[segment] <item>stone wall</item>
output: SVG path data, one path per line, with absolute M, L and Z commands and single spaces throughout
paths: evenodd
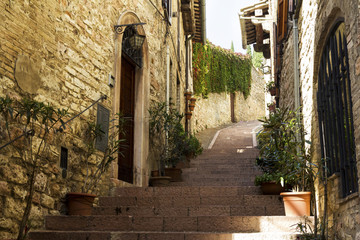
M 303 119 L 307 134 L 306 138 L 312 141 L 310 150 L 312 154 L 312 161 L 316 163 L 321 159 L 316 95 L 317 89 L 317 82 L 319 63 L 327 37 L 332 26 L 339 17 L 343 17 L 345 24 L 345 31 L 349 55 L 350 77 L 351 81 L 355 134 L 357 168 L 359 174 L 360 140 L 359 121 L 360 107 L 359 78 L 360 72 L 358 66 L 360 61 L 359 34 L 358 30 L 359 22 L 359 8 L 354 6 L 359 6 L 358 1 L 352 0 L 348 1 L 334 0 L 326 1 L 304 0 L 300 9 L 299 24 L 299 57 L 300 79 L 300 90 Z M 355 193 L 344 199 L 341 196 L 341 181 L 337 175 L 333 175 L 329 180 L 328 211 L 329 239 L 359 239 L 360 235 L 360 228 L 358 227 L 360 222 L 359 214 L 360 210 L 359 203 L 359 194 Z M 292 81 L 293 83 L 293 68 L 292 57 L 294 47 L 292 30 L 289 30 L 287 38 L 283 44 L 282 69 L 280 83 L 281 88 L 280 103 L 281 107 L 291 107 L 294 99 Z M 319 197 L 318 208 L 323 210 L 324 198 L 324 190 L 322 184 L 318 184 L 318 189 Z M 320 212 L 321 217 L 324 212 Z
M 212 128 L 231 123 L 231 111 L 230 94 L 226 93 L 216 94 L 218 93 L 210 93 L 206 99 L 197 96 L 196 106 L 191 121 L 192 127 L 192 131 L 196 132 L 201 131 L 207 128 Z M 246 100 L 241 92 L 236 92 L 235 95 L 234 107 L 235 111 L 235 121 L 248 121 L 257 119 L 265 116 L 265 82 L 263 74 L 254 68 L 252 68 L 252 78 L 251 93 Z
M 147 110 L 150 103 L 154 101 L 165 101 L 167 49 L 169 49 L 169 60 L 172 62 L 170 84 L 180 86 L 172 88 L 172 95 L 179 96 L 180 112 L 184 109 L 184 96 L 175 92 L 183 93 L 185 84 L 185 40 L 181 14 L 172 20 L 169 26 L 164 18 L 164 10 L 160 0 L 144 1 L 131 0 L 121 1 L 112 0 L 108 1 L 97 0 L 91 1 L 50 0 L 45 2 L 41 1 L 0 1 L 0 96 L 8 95 L 18 99 L 25 96 L 52 104 L 57 108 L 68 108 L 70 114 L 75 115 L 105 94 L 108 98 L 102 101 L 102 105 L 111 110 L 111 115 L 119 110 L 119 88 L 121 72 L 121 34 L 115 34 L 113 26 L 117 24 L 143 22 L 147 23 L 137 29 L 147 37 L 142 48 L 143 56 L 143 69 L 136 68 L 135 138 L 134 185 L 140 186 L 147 185 L 150 171 L 147 157 L 148 149 L 148 135 Z M 71 122 L 64 134 L 58 134 L 51 143 L 51 155 L 37 177 L 35 194 L 31 216 L 31 222 L 34 229 L 43 225 L 43 215 L 61 213 L 63 204 L 61 200 L 69 191 L 79 191 L 86 174 L 79 150 L 84 150 L 83 133 L 87 121 L 96 120 L 96 106 Z M 27 194 L 27 175 L 16 154 L 8 149 L 0 151 L 0 238 L 10 238 L 16 235 L 17 227 L 24 208 L 24 199 Z M 114 162 L 99 184 L 97 193 L 108 196 L 114 186 L 127 186 L 127 183 L 117 180 L 117 164 Z M 61 145 L 69 150 L 69 164 L 66 178 L 62 177 L 59 161 Z M 109 73 L 115 77 L 113 88 L 108 85 Z M 93 163 L 103 155 L 99 152 L 92 157 Z M 173 11 L 177 11 L 179 1 L 173 1 Z M 5 143 L 1 138 L 0 145 Z

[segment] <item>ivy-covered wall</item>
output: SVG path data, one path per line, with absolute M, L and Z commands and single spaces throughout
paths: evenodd
M 238 91 L 242 92 L 245 98 L 249 97 L 251 86 L 251 58 L 238 53 L 233 53 L 232 51 L 220 48 L 209 43 L 205 44 L 199 43 L 195 43 L 193 47 L 193 62 L 194 84 L 194 93 L 197 95 L 202 95 L 203 97 L 207 97 L 209 93 L 217 93 L 228 92 L 233 93 Z

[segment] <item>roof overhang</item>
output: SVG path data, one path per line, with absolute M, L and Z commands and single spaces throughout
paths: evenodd
M 240 24 L 242 37 L 242 46 L 245 50 L 247 47 L 247 45 L 256 44 L 254 47 L 255 51 L 259 52 L 263 51 L 265 56 L 266 55 L 265 51 L 269 48 L 268 44 L 264 44 L 263 40 L 270 39 L 270 28 L 268 27 L 272 21 L 272 19 L 269 14 L 269 2 L 270 1 L 266 0 L 261 2 L 247 7 L 240 10 L 239 15 Z
M 181 8 L 183 19 L 184 30 L 186 35 L 194 35 L 193 41 L 205 43 L 206 41 L 206 21 L 205 14 L 206 16 L 205 7 L 205 0 L 181 0 Z

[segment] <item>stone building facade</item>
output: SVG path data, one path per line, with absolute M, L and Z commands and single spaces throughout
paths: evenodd
M 276 98 L 278 107 L 294 110 L 300 109 L 305 130 L 305 140 L 309 140 L 311 144 L 305 143 L 311 155 L 311 161 L 321 167 L 326 163 L 324 168 L 327 173 L 327 201 L 325 197 L 326 191 L 323 182 L 317 179 L 316 207 L 319 211 L 320 219 L 326 217 L 326 229 L 329 239 L 360 239 L 360 206 L 359 201 L 360 133 L 359 106 L 360 100 L 359 87 L 360 61 L 359 2 L 354 0 L 345 1 L 337 0 L 264 0 L 259 3 L 244 9 L 240 17 L 247 34 L 253 38 L 248 38 L 246 44 L 256 43 L 256 50 L 271 53 L 272 71 L 272 79 L 280 91 Z
M 325 191 L 323 182 L 317 181 L 317 208 L 322 219 L 324 215 L 324 208 L 327 209 L 327 229 L 329 239 L 360 239 L 360 206 L 358 189 L 359 183 L 360 132 L 359 107 L 360 97 L 359 90 L 359 72 L 358 67 L 360 53 L 359 30 L 359 1 L 344 1 L 339 0 L 319 1 L 310 0 L 296 1 L 284 1 L 285 10 L 281 13 L 279 1 L 270 1 L 271 12 L 277 17 L 277 27 L 279 27 L 279 15 L 283 15 L 285 20 L 281 23 L 285 26 L 284 35 L 280 41 L 279 31 L 272 40 L 274 52 L 273 61 L 274 68 L 273 77 L 280 90 L 278 101 L 279 107 L 295 109 L 300 105 L 306 134 L 305 138 L 312 143 L 307 146 L 311 154 L 313 163 L 319 164 L 322 159 L 328 159 L 328 195 L 327 206 L 324 197 Z M 329 142 L 332 134 L 338 134 L 334 141 L 340 142 L 333 146 L 343 152 L 339 157 L 332 156 Z M 345 134 L 344 138 L 347 144 L 341 146 L 341 128 L 350 128 L 353 121 L 353 131 L 349 130 L 349 137 Z M 331 159 L 342 166 L 337 169 L 331 169 Z M 337 106 L 339 110 L 324 110 L 323 102 L 331 108 Z M 341 126 L 326 127 L 326 124 L 335 124 L 339 121 Z M 342 92 L 340 97 L 332 97 L 335 91 Z M 346 114 L 345 120 L 341 124 L 341 114 Z M 346 165 L 351 165 L 351 172 L 346 171 Z M 348 65 L 346 62 L 345 49 L 347 49 L 348 57 Z M 354 148 L 348 147 L 354 140 Z M 333 99 L 340 104 L 337 105 L 329 99 Z M 347 185 L 353 185 L 352 189 L 348 189 Z M 340 81 L 333 85 L 331 81 Z M 344 83 L 345 88 L 340 87 Z M 336 59 L 340 59 L 338 63 Z
M 38 1 L 0 1 L 0 95 L 18 99 L 25 97 L 52 104 L 57 108 L 66 108 L 71 115 L 78 114 L 106 94 L 107 98 L 98 102 L 109 111 L 111 116 L 122 110 L 123 103 L 131 104 L 133 128 L 133 156 L 131 160 L 130 174 L 125 181 L 119 172 L 119 162 L 113 162 L 98 185 L 96 194 L 111 195 L 111 188 L 124 186 L 147 186 L 153 159 L 148 159 L 149 143 L 148 108 L 154 102 L 165 101 L 170 97 L 178 99 L 175 103 L 180 112 L 184 112 L 185 108 L 184 92 L 188 83 L 192 81 L 190 74 L 186 74 L 191 55 L 186 53 L 191 47 L 190 35 L 195 33 L 197 40 L 204 38 L 195 28 L 195 11 L 200 11 L 200 1 L 174 0 L 81 1 L 51 0 L 46 2 Z M 97 105 L 94 105 L 80 116 L 71 121 L 63 134 L 50 143 L 52 154 L 45 164 L 45 170 L 39 172 L 36 179 L 34 200 L 30 219 L 33 228 L 41 226 L 44 214 L 58 214 L 62 212 L 62 199 L 67 192 L 79 191 L 86 174 L 77 149 L 84 149 L 83 132 L 87 121 L 95 121 L 97 117 Z M 24 208 L 24 200 L 27 195 L 27 170 L 16 160 L 16 156 L 6 148 L 0 151 L 0 238 L 14 237 Z M 137 65 L 124 52 L 124 34 L 119 27 L 116 32 L 113 26 L 121 24 L 126 33 L 127 25 L 146 23 L 135 27 L 139 35 L 146 36 L 140 49 L 141 61 Z M 66 177 L 62 173 L 60 163 L 61 147 L 67 149 L 68 165 Z M 92 161 L 93 167 L 102 153 L 98 151 Z M 128 85 L 121 79 L 131 79 Z M 2 139 L 0 145 L 6 144 Z M 123 95 L 130 98 L 123 99 Z
M 196 132 L 201 131 L 207 128 L 213 128 L 221 125 L 228 124 L 232 122 L 247 121 L 256 120 L 265 116 L 265 81 L 263 73 L 258 69 L 252 67 L 251 76 L 251 88 L 250 95 L 245 99 L 241 92 L 236 92 L 234 95 L 234 102 L 233 100 L 234 107 L 233 118 L 232 120 L 231 105 L 231 94 L 227 93 L 210 93 L 207 98 L 198 97 L 192 122 L 192 131 Z

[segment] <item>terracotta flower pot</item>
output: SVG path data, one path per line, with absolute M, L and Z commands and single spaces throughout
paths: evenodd
M 95 199 L 96 195 L 85 193 L 71 192 L 66 194 L 66 202 L 68 211 L 68 215 L 90 216 L 92 212 L 93 203 Z
M 310 204 L 311 192 L 283 192 L 280 194 L 283 198 L 285 210 L 285 215 L 288 216 L 310 216 Z
M 166 168 L 164 169 L 165 171 L 165 175 L 171 177 L 171 182 L 181 182 L 182 180 L 182 170 L 179 168 Z
M 186 100 L 190 100 L 192 95 L 192 92 L 185 92 L 184 95 L 186 98 Z
M 269 91 L 271 95 L 272 96 L 276 96 L 277 90 L 277 88 L 275 87 L 271 87 L 269 90 Z
M 189 107 L 190 111 L 193 111 L 195 107 L 195 104 L 189 104 Z
M 159 176 L 159 170 L 155 170 L 151 171 L 151 177 L 155 177 Z
M 272 182 L 263 182 L 260 187 L 263 194 L 268 195 L 279 195 L 280 193 L 285 191 L 285 188 L 281 186 L 281 184 L 280 183 Z
M 187 112 L 185 113 L 186 119 L 190 120 L 188 119 L 191 119 L 192 115 L 192 113 L 191 112 Z
M 166 176 L 159 176 L 155 177 L 151 177 L 150 180 L 150 185 L 154 187 L 165 187 L 169 185 L 171 178 L 172 177 Z

